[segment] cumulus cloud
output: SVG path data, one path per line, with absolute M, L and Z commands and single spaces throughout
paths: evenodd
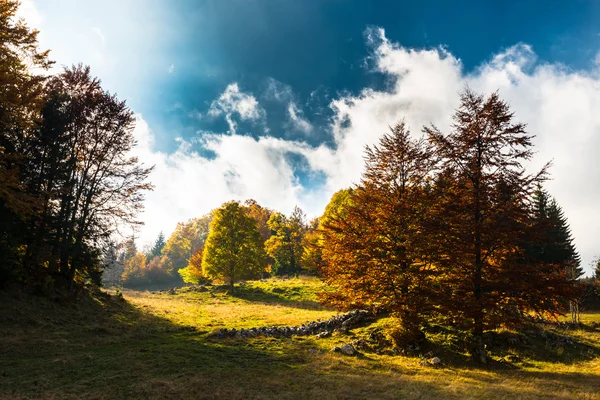
M 155 190 L 147 195 L 146 206 L 141 218 L 146 223 L 139 239 L 144 243 L 150 243 L 160 231 L 171 232 L 177 223 L 205 213 L 229 200 L 243 200 L 251 198 L 276 209 L 288 212 L 297 204 L 308 205 L 312 192 L 302 187 L 295 176 L 293 167 L 286 158 L 287 153 L 301 153 L 309 150 L 305 144 L 268 137 L 257 139 L 242 135 L 222 135 L 211 133 L 206 133 L 198 139 L 204 148 L 213 152 L 217 156 L 209 159 L 200 155 L 192 149 L 192 143 L 180 139 L 180 146 L 176 152 L 169 154 L 158 151 L 154 148 L 154 135 L 140 114 L 133 134 L 138 144 L 135 153 L 144 164 L 155 166 L 151 179 L 155 186 Z M 320 212 L 318 203 L 317 207 L 308 207 L 308 211 L 315 214 Z
M 528 132 L 536 136 L 534 142 L 537 154 L 529 167 L 536 168 L 553 159 L 552 180 L 545 185 L 563 207 L 571 225 L 577 246 L 582 255 L 584 267 L 588 268 L 593 257 L 599 250 L 596 238 L 600 235 L 600 215 L 595 211 L 600 193 L 600 171 L 597 167 L 597 150 L 600 145 L 600 71 L 571 71 L 560 65 L 538 64 L 532 48 L 528 45 L 518 44 L 499 53 L 471 73 L 465 73 L 460 60 L 442 48 L 425 50 L 408 49 L 389 41 L 381 29 L 370 32 L 376 69 L 389 75 L 394 83 L 385 91 L 364 90 L 358 95 L 339 98 L 330 103 L 335 112 L 331 127 L 337 144 L 335 151 L 322 147 L 307 154 L 313 168 L 323 171 L 327 177 L 327 191 L 346 186 L 358 180 L 362 169 L 362 152 L 365 145 L 374 144 L 390 125 L 404 118 L 412 129 L 414 135 L 419 135 L 422 125 L 433 123 L 445 131 L 450 128 L 452 114 L 458 103 L 458 93 L 467 86 L 486 95 L 498 89 L 502 98 L 509 102 L 517 120 L 528 123 Z
M 207 115 L 214 117 L 224 115 L 229 126 L 230 133 L 235 134 L 236 132 L 237 124 L 233 117 L 236 116 L 241 120 L 246 121 L 257 121 L 266 118 L 266 113 L 254 96 L 240 91 L 238 84 L 235 82 L 228 85 L 225 90 L 218 99 L 214 100 L 211 105 Z
M 600 172 L 596 162 L 600 141 L 600 75 L 599 69 L 585 72 L 569 70 L 560 65 L 538 63 L 533 48 L 521 43 L 500 52 L 472 72 L 466 73 L 460 60 L 443 48 L 414 50 L 389 42 L 382 29 L 369 32 L 373 68 L 390 76 L 390 85 L 384 92 L 366 88 L 358 94 L 339 97 L 331 102 L 333 117 L 329 126 L 335 142 L 334 148 L 323 145 L 314 148 L 302 142 L 265 137 L 257 139 L 237 134 L 233 117 L 243 120 L 260 120 L 266 114 L 253 96 L 241 92 L 236 82 L 232 83 L 219 98 L 212 103 L 207 114 L 214 117 L 224 115 L 230 124 L 230 135 L 205 134 L 199 139 L 200 145 L 214 153 L 214 158 L 207 158 L 194 151 L 191 143 L 182 141 L 176 153 L 168 154 L 154 150 L 152 133 L 140 116 L 136 130 L 141 160 L 157 166 L 152 178 L 157 189 L 148 196 L 144 218 L 147 224 L 142 237 L 149 241 L 161 230 L 167 232 L 174 228 L 176 222 L 205 213 L 227 200 L 253 198 L 267 206 L 287 212 L 297 203 L 312 216 L 320 214 L 334 191 L 359 181 L 362 170 L 364 145 L 373 145 L 396 122 L 404 119 L 417 137 L 422 126 L 432 123 L 444 130 L 450 129 L 452 115 L 459 102 L 458 94 L 467 86 L 486 95 L 496 90 L 509 102 L 518 121 L 526 122 L 530 133 L 535 135 L 536 156 L 530 167 L 537 168 L 552 158 L 554 165 L 547 187 L 563 207 L 569 220 L 586 268 L 598 250 L 596 240 L 600 233 L 600 215 L 596 211 L 596 199 L 600 197 Z M 317 188 L 302 187 L 288 154 L 295 154 L 305 158 L 312 172 L 324 174 L 325 182 Z M 275 85 L 270 95 L 288 105 L 289 118 L 300 120 L 301 114 L 293 106 L 291 89 Z

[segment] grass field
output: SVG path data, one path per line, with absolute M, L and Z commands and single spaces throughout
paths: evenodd
M 483 367 L 470 363 L 463 354 L 453 348 L 451 338 L 443 332 L 431 336 L 431 350 L 443 360 L 441 368 L 420 365 L 420 355 L 406 356 L 363 352 L 356 356 L 346 356 L 330 351 L 333 346 L 351 341 L 387 327 L 393 321 L 384 318 L 371 325 L 321 339 L 314 337 L 231 339 L 213 339 L 209 334 L 221 328 L 239 328 L 269 325 L 295 325 L 332 316 L 337 312 L 320 306 L 316 294 L 324 288 L 315 278 L 300 278 L 283 281 L 247 282 L 232 296 L 221 290 L 199 291 L 187 288 L 176 293 L 124 291 L 122 299 L 114 291 L 63 304 L 13 292 L 0 295 L 0 398 L 91 399 L 145 398 L 158 399 L 205 398 L 241 399 L 250 398 L 302 399 L 431 398 L 466 399 L 472 398 L 511 399 L 519 398 L 600 399 L 600 329 L 591 323 L 600 321 L 600 314 L 585 314 L 583 320 L 587 325 L 575 330 L 564 331 L 556 327 L 544 327 L 533 340 L 518 342 L 519 332 L 497 332 L 498 345 L 489 347 L 492 363 Z

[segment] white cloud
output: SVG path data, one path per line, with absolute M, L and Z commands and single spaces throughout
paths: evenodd
M 217 155 L 213 160 L 201 156 L 192 149 L 192 143 L 180 139 L 179 149 L 170 155 L 154 149 L 154 136 L 146 122 L 138 115 L 134 135 L 138 143 L 135 153 L 145 165 L 156 165 L 151 177 L 155 190 L 147 195 L 145 211 L 140 218 L 146 222 L 140 237 L 142 243 L 150 243 L 160 231 L 169 232 L 173 230 L 177 222 L 201 215 L 229 200 L 244 200 L 252 197 L 260 203 L 289 213 L 296 204 L 307 205 L 312 194 L 301 186 L 294 174 L 293 168 L 285 158 L 289 152 L 300 153 L 308 150 L 307 146 L 301 143 L 287 141 L 270 137 L 255 138 L 235 134 L 225 135 L 206 133 L 199 139 L 205 149 L 212 151 Z M 307 210 L 312 214 L 319 214 L 321 203 L 313 207 L 308 206 Z
M 472 73 L 465 75 L 460 60 L 443 49 L 417 50 L 404 48 L 387 40 L 382 30 L 372 31 L 375 68 L 395 78 L 394 84 L 384 92 L 366 89 L 358 95 L 339 98 L 331 103 L 335 112 L 332 128 L 337 146 L 336 152 L 322 147 L 306 154 L 313 168 L 324 171 L 328 178 L 327 191 L 357 183 L 362 170 L 364 145 L 375 143 L 390 125 L 404 118 L 415 135 L 420 135 L 421 126 L 432 122 L 443 130 L 450 128 L 451 116 L 458 103 L 458 94 L 466 85 L 487 95 L 496 89 L 511 106 L 517 120 L 528 123 L 528 132 L 537 136 L 534 141 L 537 154 L 530 167 L 539 167 L 549 160 L 553 160 L 552 179 L 546 185 L 564 209 L 571 225 L 576 244 L 582 255 L 584 267 L 588 268 L 594 254 L 600 253 L 597 239 L 600 235 L 600 215 L 597 211 L 597 200 L 600 196 L 600 170 L 597 166 L 597 154 L 600 144 L 600 76 L 599 70 L 585 72 L 568 70 L 560 65 L 544 64 L 536 65 L 533 50 L 527 45 L 519 44 L 503 51 Z
M 266 113 L 263 108 L 259 105 L 255 97 L 240 91 L 238 84 L 235 82 L 228 85 L 225 90 L 218 99 L 213 101 L 207 114 L 214 117 L 224 115 L 229 126 L 230 133 L 236 134 L 237 124 L 233 117 L 237 115 L 242 120 L 257 121 L 266 118 Z
M 297 130 L 306 134 L 308 134 L 312 131 L 313 127 L 306 119 L 302 117 L 302 111 L 297 107 L 295 103 L 290 102 L 288 106 L 288 114 L 291 123 L 293 127 Z
M 330 127 L 336 144 L 335 149 L 325 146 L 311 147 L 303 143 L 266 137 L 258 139 L 236 134 L 234 118 L 255 121 L 265 117 L 264 111 L 253 96 L 241 92 L 236 82 L 229 85 L 223 94 L 211 104 L 208 114 L 213 116 L 224 115 L 230 123 L 230 135 L 205 134 L 199 142 L 216 156 L 206 159 L 193 150 L 191 143 L 182 141 L 179 150 L 171 155 L 155 151 L 152 146 L 153 135 L 141 118 L 136 129 L 141 160 L 157 166 L 152 178 L 157 189 L 148 196 L 144 218 L 147 225 L 141 238 L 151 242 L 161 229 L 167 233 L 180 221 L 203 214 L 227 200 L 252 198 L 269 207 L 288 212 L 298 203 L 311 216 L 319 215 L 334 191 L 359 181 L 362 170 L 364 146 L 374 144 L 396 122 L 404 118 L 416 137 L 424 124 L 433 123 L 445 131 L 450 128 L 452 115 L 458 104 L 458 95 L 466 85 L 487 95 L 496 89 L 510 104 L 517 120 L 528 123 L 529 132 L 535 135 L 536 155 L 533 168 L 553 158 L 552 179 L 546 186 L 564 208 L 586 268 L 594 255 L 600 252 L 597 241 L 600 234 L 600 215 L 597 211 L 597 200 L 600 196 L 600 170 L 597 166 L 597 155 L 600 145 L 600 71 L 585 72 L 568 70 L 560 65 L 536 64 L 535 54 L 529 46 L 518 44 L 492 57 L 472 73 L 465 73 L 460 60 L 444 49 L 412 50 L 387 41 L 382 29 L 370 32 L 375 68 L 393 78 L 384 92 L 365 88 L 359 95 L 338 97 L 330 105 L 334 112 Z M 306 157 L 311 168 L 324 174 L 327 180 L 323 186 L 309 189 L 302 187 L 287 156 L 290 152 Z M 290 106 L 290 119 L 300 116 L 283 86 L 271 93 Z

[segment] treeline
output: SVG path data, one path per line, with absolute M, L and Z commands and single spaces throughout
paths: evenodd
M 135 119 L 131 110 L 115 96 L 102 88 L 99 80 L 91 76 L 89 68 L 81 65 L 71 67 L 56 75 L 45 74 L 52 64 L 46 52 L 38 51 L 37 32 L 30 30 L 22 20 L 15 20 L 18 1 L 0 0 L 0 133 L 0 283 L 17 282 L 45 291 L 70 289 L 87 284 L 99 285 L 103 269 L 103 251 L 118 225 L 138 223 L 135 218 L 142 205 L 144 191 L 152 188 L 147 179 L 151 169 L 142 167 L 130 154 L 134 144 L 132 133 Z
M 243 203 L 229 202 L 206 215 L 179 224 L 166 241 L 162 231 L 152 246 L 142 250 L 137 248 L 133 237 L 120 244 L 109 244 L 104 261 L 106 268 L 104 280 L 107 285 L 121 285 L 134 288 L 169 286 L 185 283 L 197 284 L 209 280 L 217 280 L 231 285 L 239 279 L 253 279 L 271 276 L 293 276 L 303 273 L 315 273 L 317 268 L 310 256 L 312 248 L 310 238 L 315 235 L 318 219 L 308 222 L 303 211 L 297 206 L 289 216 L 259 205 L 254 199 Z M 235 253 L 235 259 L 227 256 Z

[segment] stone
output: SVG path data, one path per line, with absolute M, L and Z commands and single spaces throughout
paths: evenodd
M 342 354 L 350 356 L 356 354 L 356 351 L 353 345 L 348 343 L 346 344 L 345 344 L 340 347 L 340 351 Z

